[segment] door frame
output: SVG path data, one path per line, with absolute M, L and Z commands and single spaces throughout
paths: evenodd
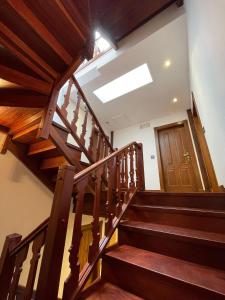
M 201 192 L 203 191 L 203 187 L 200 175 L 200 172 L 196 157 L 192 140 L 189 128 L 188 122 L 187 120 L 184 120 L 176 122 L 168 124 L 167 124 L 157 127 L 154 128 L 155 139 L 156 145 L 156 150 L 158 165 L 159 172 L 160 186 L 161 191 L 165 191 L 166 193 L 165 182 L 164 177 L 162 160 L 159 142 L 159 131 L 166 129 L 183 125 L 188 139 L 191 141 L 191 146 L 189 150 L 193 162 L 197 167 L 197 171 L 194 167 L 193 171 L 195 175 L 197 186 L 198 191 Z

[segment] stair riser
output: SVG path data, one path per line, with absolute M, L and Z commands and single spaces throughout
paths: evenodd
M 148 222 L 167 225 L 175 226 L 193 229 L 213 232 L 224 233 L 225 231 L 225 218 L 219 217 L 209 216 L 203 214 L 199 215 L 195 215 L 190 212 L 189 214 L 185 213 L 173 212 L 165 212 L 162 210 L 149 210 L 141 209 L 129 208 L 126 214 L 125 218 L 128 218 L 129 220 L 136 221 Z
M 225 299 L 225 297 L 216 294 L 195 286 L 155 273 L 149 270 L 120 261 L 110 257 L 105 256 L 103 261 L 103 265 L 102 276 L 106 280 L 147 300 L 163 300 L 167 299 L 180 300 L 204 300 L 220 300 Z
M 218 195 L 212 194 L 203 196 L 202 194 L 198 195 L 186 196 L 188 195 L 169 195 L 171 194 L 165 195 L 154 195 L 138 194 L 134 202 L 138 204 L 149 205 L 168 206 L 183 207 L 187 207 L 211 209 L 225 210 L 225 193 L 224 196 L 222 194 Z
M 120 227 L 118 236 L 119 240 L 119 245 L 124 244 L 147 250 L 169 256 L 208 266 L 213 267 L 220 269 L 225 270 L 225 261 L 224 259 L 225 247 L 221 247 L 214 245 L 206 245 L 199 241 L 194 243 L 193 241 L 184 237 L 177 237 L 162 233 L 153 233 L 141 231 L 128 230 L 124 227 L 125 228 Z

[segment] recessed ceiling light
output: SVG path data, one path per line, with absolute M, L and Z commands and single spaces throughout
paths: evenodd
M 173 98 L 172 102 L 174 103 L 178 102 L 178 99 L 177 98 Z
M 105 103 L 117 98 L 128 93 L 137 89 L 143 86 L 153 82 L 152 76 L 151 75 L 147 64 L 146 63 L 142 65 L 121 76 L 114 80 L 99 88 L 92 92 L 104 103 Z
M 166 60 L 164 63 L 164 67 L 167 68 L 169 68 L 171 65 L 171 61 L 170 60 Z

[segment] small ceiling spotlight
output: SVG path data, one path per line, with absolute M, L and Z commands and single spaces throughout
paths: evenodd
M 169 68 L 171 65 L 171 61 L 170 60 L 166 60 L 164 63 L 164 67 L 167 68 Z
M 179 102 L 178 101 L 178 99 L 177 98 L 173 98 L 172 102 L 175 103 Z

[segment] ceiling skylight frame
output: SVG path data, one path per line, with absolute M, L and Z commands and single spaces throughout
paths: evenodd
M 116 99 L 124 95 L 134 91 L 144 86 L 153 82 L 153 79 L 149 69 L 147 63 L 145 63 L 128 72 L 117 78 L 97 89 L 92 92 L 98 97 L 98 98 L 102 103 L 106 103 Z

